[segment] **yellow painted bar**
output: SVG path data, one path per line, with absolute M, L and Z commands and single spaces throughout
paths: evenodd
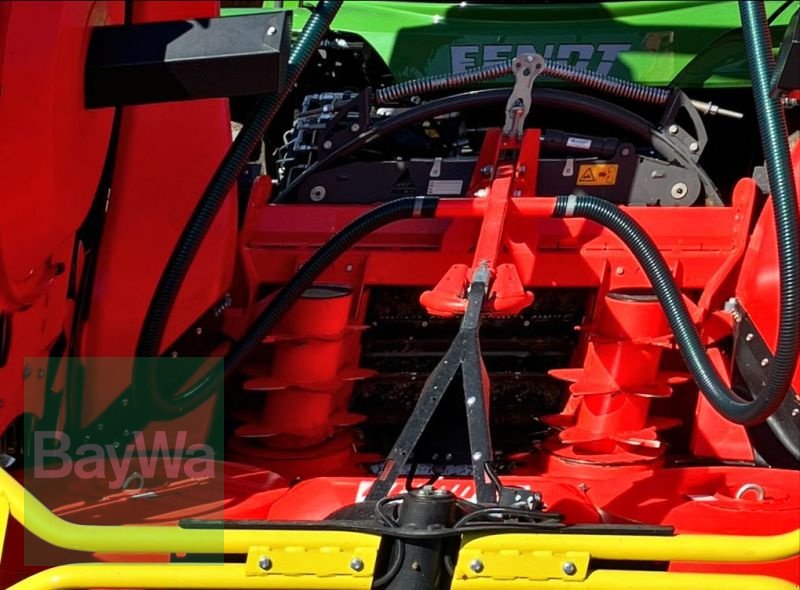
M 192 589 L 222 589 L 226 588 L 306 590 L 367 590 L 371 584 L 371 578 L 358 578 L 354 576 L 291 576 L 279 575 L 247 576 L 243 564 L 201 565 L 175 564 L 76 564 L 53 568 L 34 575 L 13 586 L 8 590 L 71 590 L 91 588 Z M 542 590 L 741 590 L 794 590 L 796 586 L 784 580 L 763 576 L 661 572 L 644 572 L 599 570 L 592 573 L 582 582 L 557 580 L 535 581 L 526 579 L 502 580 L 483 578 L 453 581 L 452 590 L 514 590 L 519 589 Z
M 761 562 L 786 559 L 800 554 L 800 529 L 786 534 L 771 536 L 746 536 L 691 534 L 682 534 L 674 536 L 660 536 L 565 534 L 529 534 L 511 533 L 469 538 L 462 545 L 462 550 L 467 549 L 493 553 L 512 548 L 520 552 L 549 551 L 556 553 L 577 552 L 587 552 L 592 558 L 633 560 L 712 562 Z
M 374 552 L 380 542 L 380 536 L 371 534 L 336 531 L 302 530 L 231 530 L 185 529 L 174 526 L 123 526 L 82 525 L 70 523 L 56 516 L 5 471 L 0 468 L 0 494 L 4 495 L 9 505 L 11 514 L 31 533 L 54 546 L 80 551 L 108 553 L 247 553 L 251 546 L 296 546 L 309 548 L 334 547 L 356 550 L 363 547 Z
M 583 581 L 558 580 L 536 581 L 525 579 L 503 580 L 494 580 L 490 578 L 474 578 L 467 580 L 455 579 L 451 585 L 451 590 L 617 590 L 796 590 L 797 586 L 784 580 L 765 576 L 757 576 L 726 574 L 712 574 L 669 572 L 646 572 L 607 570 L 598 570 L 593 572 Z
M 274 574 L 255 576 L 246 574 L 246 566 L 242 564 L 195 565 L 191 564 L 101 564 L 79 564 L 60 566 L 35 574 L 12 586 L 7 590 L 46 590 L 100 588 L 175 589 L 268 589 L 303 590 L 319 589 L 342 590 L 368 590 L 372 583 L 372 577 L 342 576 L 286 575 Z
M 310 548 L 333 547 L 354 551 L 360 548 L 375 552 L 381 536 L 362 533 L 310 530 L 212 530 L 184 529 L 174 526 L 126 526 L 122 527 L 72 524 L 53 514 L 4 470 L 0 468 L 0 492 L 8 502 L 11 514 L 30 532 L 52 545 L 73 550 L 106 553 L 247 553 L 251 546 L 293 546 Z M 593 558 L 640 560 L 714 562 L 756 562 L 786 559 L 800 553 L 800 530 L 781 535 L 757 537 L 747 536 L 683 534 L 671 537 L 614 535 L 528 534 L 510 533 L 468 539 L 462 548 L 489 552 L 512 548 L 522 552 L 540 550 L 562 553 L 572 551 L 589 553 Z

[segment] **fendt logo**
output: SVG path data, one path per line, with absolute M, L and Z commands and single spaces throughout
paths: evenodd
M 476 68 L 504 62 L 518 55 L 528 53 L 540 53 L 544 58 L 563 65 L 572 65 L 577 68 L 591 70 L 603 75 L 608 75 L 613 65 L 617 61 L 620 54 L 630 50 L 633 45 L 629 43 L 566 43 L 562 44 L 547 44 L 542 47 L 543 51 L 539 52 L 534 44 L 514 45 L 510 44 L 464 45 L 451 46 L 451 73 L 459 73 Z
M 193 478 L 214 478 L 214 449 L 208 444 L 186 444 L 188 432 L 178 431 L 173 440 L 169 440 L 166 431 L 156 431 L 148 442 L 142 432 L 134 432 L 134 442 L 120 449 L 112 445 L 84 443 L 73 449 L 69 434 L 57 431 L 36 431 L 34 435 L 34 479 L 55 479 L 73 476 L 82 479 L 108 480 L 110 490 L 126 489 L 133 479 L 139 484 L 157 475 L 166 479 Z

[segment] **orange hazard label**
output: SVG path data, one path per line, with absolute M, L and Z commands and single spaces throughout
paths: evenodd
M 577 180 L 577 185 L 582 186 L 610 186 L 616 183 L 618 168 L 618 164 L 582 164 L 579 168 Z

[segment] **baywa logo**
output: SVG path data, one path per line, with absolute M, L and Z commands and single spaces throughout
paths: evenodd
M 578 69 L 592 70 L 602 75 L 608 75 L 619 54 L 631 50 L 632 44 L 628 43 L 565 43 L 563 44 L 547 44 L 542 47 L 541 55 L 546 59 L 564 65 L 572 65 Z M 502 44 L 488 44 L 484 45 L 461 45 L 451 46 L 451 72 L 460 73 L 479 67 L 489 66 L 507 61 L 515 56 L 528 53 L 539 53 L 536 46 L 531 44 L 520 45 Z
M 34 465 L 33 474 L 35 479 L 57 479 L 72 476 L 82 479 L 108 480 L 110 490 L 127 489 L 129 484 L 136 479 L 140 483 L 155 476 L 168 479 L 193 478 L 212 478 L 214 474 L 214 449 L 208 444 L 187 444 L 187 431 L 178 431 L 172 440 L 165 431 L 156 431 L 147 441 L 144 432 L 135 432 L 133 443 L 120 448 L 107 444 L 84 443 L 73 448 L 72 441 L 67 433 L 59 431 L 36 431 L 34 435 Z

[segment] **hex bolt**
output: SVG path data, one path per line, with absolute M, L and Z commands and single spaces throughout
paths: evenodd
M 763 358 L 760 363 L 760 364 L 762 367 L 766 367 L 769 363 L 770 362 L 768 358 Z
M 474 453 L 473 452 L 472 459 L 476 461 L 477 461 L 481 459 L 482 457 L 482 453 L 478 451 Z
M 469 406 L 473 406 L 476 402 L 476 397 L 472 396 L 470 396 L 467 400 L 467 405 Z
M 277 28 L 275 26 L 271 26 L 267 29 L 266 33 L 268 36 L 272 36 L 273 35 L 277 32 Z
M 260 556 L 258 563 L 259 568 L 264 571 L 269 571 L 272 567 L 272 563 L 271 559 L 267 556 Z
M 754 334 L 752 333 L 748 333 L 745 337 L 745 341 L 747 342 L 751 342 L 754 338 Z
M 355 133 L 359 131 L 360 131 L 360 126 L 358 123 L 354 123 L 350 126 L 350 130 Z
M 575 575 L 577 572 L 577 568 L 574 562 L 568 561 L 563 563 L 562 570 L 566 575 L 571 576 Z
M 358 557 L 355 557 L 351 560 L 350 565 L 351 569 L 357 572 L 361 572 L 364 568 L 364 564 L 363 560 Z
M 327 150 L 331 148 L 333 144 L 332 143 L 329 139 L 322 144 L 322 147 Z
M 796 416 L 800 415 L 800 409 L 796 408 L 794 408 L 791 412 L 791 416 L 794 417 L 798 417 Z
M 480 573 L 484 570 L 484 566 L 483 562 L 478 559 L 474 559 L 470 564 L 470 568 L 473 572 L 478 573 Z
M 617 267 L 615 271 L 617 275 L 624 275 L 625 271 L 624 267 L 620 267 Z
M 690 151 L 693 153 L 697 153 L 699 150 L 699 144 L 695 142 L 692 142 L 689 146 Z
M 669 130 L 668 128 L 670 134 L 674 135 L 678 133 L 679 129 L 679 128 L 677 125 L 673 124 L 674 125 L 670 125 Z

